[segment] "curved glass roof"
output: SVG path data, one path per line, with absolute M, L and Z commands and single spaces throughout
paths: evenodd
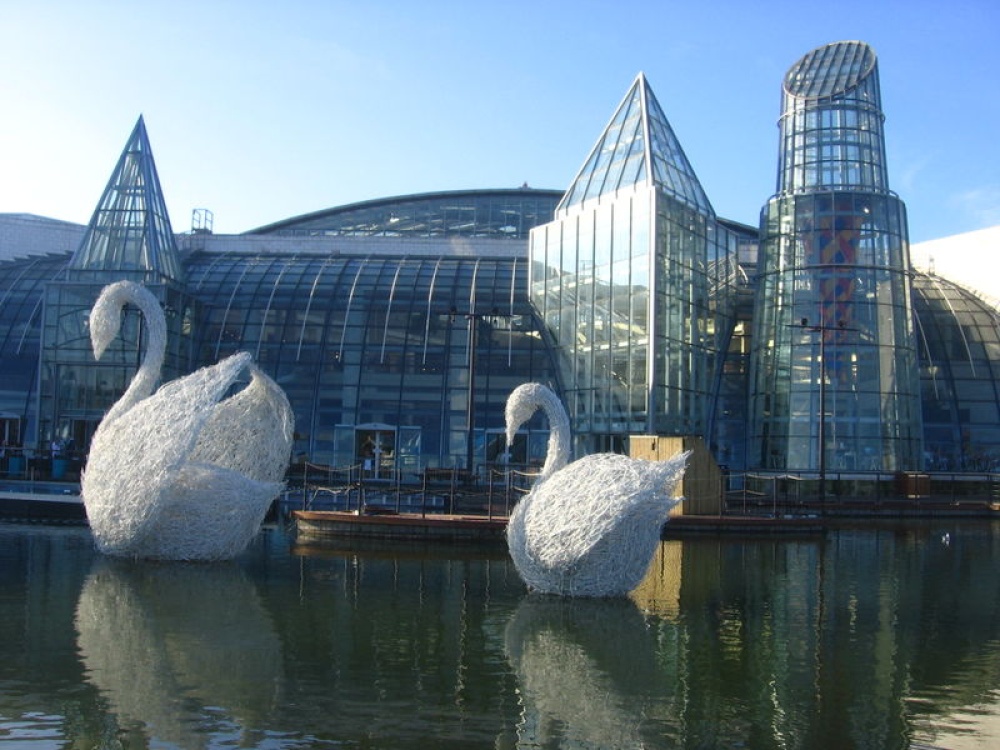
M 918 340 L 925 442 L 925 468 L 932 471 L 984 471 L 1000 469 L 1000 312 L 972 292 L 957 284 L 931 274 L 918 273 L 914 275 L 913 300 Z
M 847 92 L 859 85 L 872 71 L 876 63 L 876 55 L 868 44 L 858 41 L 843 41 L 822 46 L 804 55 L 787 73 L 784 84 L 786 90 L 790 95 L 801 98 L 826 98 Z
M 526 239 L 531 228 L 551 221 L 563 192 L 525 187 L 515 189 L 473 190 L 414 194 L 360 202 L 293 217 L 252 230 L 246 234 L 266 234 L 320 236 L 397 236 L 442 237 L 455 236 Z
M 509 391 L 527 379 L 555 383 L 555 362 L 527 296 L 527 261 L 515 255 L 492 257 L 433 257 L 260 253 L 194 251 L 185 258 L 185 301 L 176 307 L 190 325 L 190 369 L 215 362 L 236 351 L 250 351 L 257 363 L 281 384 L 296 413 L 297 447 L 322 464 L 344 462 L 337 443 L 338 425 L 390 424 L 420 436 L 419 453 L 430 466 L 464 464 L 470 353 L 474 350 L 477 455 L 483 454 L 483 430 L 502 431 L 504 405 Z M 57 278 L 93 300 L 101 282 L 94 277 L 78 283 L 64 280 L 69 253 L 0 262 L 0 415 L 21 416 L 38 379 L 46 285 Z M 100 367 L 85 350 L 77 364 L 77 383 L 97 382 L 84 372 Z M 92 394 L 80 396 L 81 403 L 96 404 Z

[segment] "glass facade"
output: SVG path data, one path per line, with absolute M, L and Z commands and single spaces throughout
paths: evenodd
M 911 280 L 905 207 L 887 188 L 877 65 L 873 51 L 861 42 L 843 42 L 820 48 L 803 57 L 787 74 L 784 85 L 777 192 L 762 212 L 759 268 L 751 363 L 751 465 L 780 470 L 917 470 L 923 461 L 916 343 L 911 303 Z
M 876 55 L 869 46 L 860 42 L 842 42 L 821 47 L 806 55 L 786 73 L 783 92 L 783 113 L 780 121 L 779 178 L 779 193 L 814 192 L 818 190 L 888 192 L 888 180 L 884 154 L 883 119 Z
M 285 389 L 296 416 L 294 449 L 298 459 L 341 468 L 368 461 L 370 478 L 391 479 L 432 467 L 459 467 L 477 474 L 503 450 L 503 409 L 507 394 L 527 378 L 555 384 L 554 368 L 526 294 L 527 268 L 522 246 L 508 241 L 550 216 L 561 193 L 531 190 L 469 191 L 377 201 L 290 220 L 277 228 L 232 238 L 199 231 L 183 237 L 183 260 L 169 222 L 144 124 L 140 117 L 77 250 L 58 272 L 42 273 L 30 287 L 31 313 L 7 308 L 22 321 L 8 335 L 29 327 L 35 365 L 20 367 L 18 389 L 6 397 L 18 437 L 43 447 L 60 440 L 85 449 L 104 412 L 125 389 L 143 354 L 143 323 L 137 312 L 127 308 L 121 334 L 99 363 L 93 360 L 86 318 L 103 285 L 125 277 L 144 283 L 159 298 L 168 319 L 168 349 L 162 377 L 166 381 L 244 350 Z M 376 227 L 375 212 L 384 211 L 384 226 Z M 359 234 L 373 239 L 359 245 Z M 529 438 L 529 452 L 540 442 Z
M 70 264 L 73 270 L 115 271 L 131 275 L 137 272 L 150 272 L 172 279 L 183 278 L 172 229 L 162 193 L 143 119 L 140 117 L 113 173 L 91 220 L 84 238 Z
M 121 331 L 98 362 L 94 360 L 88 323 L 89 313 L 106 279 L 119 279 L 121 275 L 108 276 L 99 272 L 75 272 L 70 268 L 45 285 L 41 332 L 41 348 L 38 372 L 38 423 L 27 423 L 30 433 L 36 431 L 45 447 L 55 440 L 80 450 L 86 448 L 104 414 L 125 390 L 139 365 L 143 354 L 145 325 L 137 310 L 128 307 L 124 313 Z M 190 372 L 201 364 L 193 358 L 192 340 L 195 303 L 181 288 L 169 283 L 154 283 L 144 278 L 144 284 L 159 300 L 167 316 L 167 346 L 162 373 L 164 383 Z
M 37 433 L 37 384 L 41 346 L 41 326 L 45 287 L 67 264 L 70 256 L 63 254 L 58 256 L 42 255 L 0 262 L 0 383 L 0 440 L 6 445 L 19 445 L 34 441 Z
M 565 401 L 581 451 L 623 449 L 628 434 L 707 435 L 712 414 L 714 377 L 723 343 L 733 323 L 725 319 L 735 265 L 736 232 L 720 223 L 644 76 L 639 74 L 557 209 L 555 221 L 531 232 L 532 300 L 552 337 L 561 367 Z
M 68 245 L 66 223 L 1 214 L 0 306 L 0 440 L 43 450 L 56 438 L 85 449 L 96 425 L 133 375 L 143 348 L 143 325 L 136 311 L 126 310 L 122 334 L 98 363 L 91 353 L 86 317 L 102 286 L 125 277 L 145 283 L 161 301 L 169 327 L 165 381 L 244 349 L 284 388 L 295 411 L 295 458 L 338 468 L 370 460 L 374 478 L 412 477 L 428 467 L 459 468 L 479 472 L 503 450 L 503 409 L 509 392 L 527 380 L 549 383 L 561 394 L 570 413 L 578 456 L 597 450 L 625 451 L 632 433 L 702 436 L 718 462 L 730 468 L 787 471 L 1000 471 L 1000 316 L 992 307 L 945 279 L 910 271 L 905 205 L 887 187 L 876 58 L 868 45 L 847 41 L 817 49 L 795 64 L 785 78 L 777 192 L 763 209 L 759 229 L 718 218 L 644 76 L 637 76 L 567 192 L 534 189 L 455 191 L 368 201 L 296 217 L 242 235 L 172 234 L 143 121 L 139 119 L 88 227 Z M 536 414 L 520 461 L 543 457 L 548 424 Z
M 222 257 L 201 251 L 187 263 L 188 289 L 201 301 L 194 345 L 198 362 L 209 363 L 244 349 L 284 388 L 296 414 L 296 449 L 314 462 L 342 466 L 357 458 L 356 438 L 360 429 L 391 435 L 398 458 L 393 467 L 411 471 L 428 467 L 467 467 L 471 418 L 473 470 L 502 452 L 503 411 L 507 394 L 527 378 L 553 383 L 554 368 L 526 295 L 527 271 L 523 257 L 384 256 L 226 254 Z M 489 242 L 482 254 L 498 248 Z
M 245 350 L 285 389 L 296 415 L 295 450 L 299 458 L 333 466 L 347 466 L 360 457 L 364 435 L 378 435 L 387 455 L 382 478 L 430 467 L 472 467 L 476 472 L 503 451 L 503 407 L 510 390 L 529 379 L 557 385 L 554 363 L 528 299 L 526 260 L 506 252 L 498 258 L 496 242 L 486 241 L 482 257 L 392 255 L 377 257 L 312 254 L 212 253 L 212 237 L 200 237 L 209 247 L 186 256 L 187 286 L 146 283 L 165 307 L 169 331 L 164 381 Z M 67 257 L 47 256 L 0 263 L 0 364 L 5 374 L 0 392 L 0 417 L 11 441 L 43 447 L 58 437 L 84 449 L 103 413 L 124 390 L 141 358 L 142 324 L 137 311 L 126 310 L 122 333 L 99 363 L 92 356 L 86 317 L 102 286 L 121 275 L 93 273 L 66 280 Z M 530 459 L 542 456 L 547 427 L 540 417 L 530 424 Z

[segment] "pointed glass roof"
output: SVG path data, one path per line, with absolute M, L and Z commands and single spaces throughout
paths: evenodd
M 174 279 L 182 279 L 182 273 L 178 253 L 143 120 L 140 116 L 93 215 L 83 238 L 70 263 L 72 269 L 112 271 L 153 271 Z
M 639 73 L 571 186 L 566 192 L 556 211 L 562 211 L 587 200 L 638 184 L 652 184 L 669 195 L 713 217 L 714 211 L 643 73 Z

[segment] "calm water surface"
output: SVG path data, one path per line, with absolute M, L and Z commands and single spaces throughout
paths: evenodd
M 875 530 L 842 530 L 807 538 L 691 539 L 664 541 L 646 581 L 629 600 L 571 601 L 527 595 L 504 549 L 393 545 L 300 548 L 286 528 L 268 528 L 246 554 L 232 563 L 204 565 L 115 562 L 96 555 L 87 528 L 0 525 L 0 748 L 596 748 L 995 748 L 1000 740 L 1000 527 L 946 522 Z

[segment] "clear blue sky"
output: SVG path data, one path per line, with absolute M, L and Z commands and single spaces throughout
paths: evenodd
M 566 189 L 637 73 L 643 70 L 719 215 L 753 225 L 774 188 L 781 78 L 805 52 L 829 42 L 855 38 L 869 42 L 879 56 L 891 186 L 907 202 L 913 243 L 1000 224 L 1000 7 L 998 0 L 681 1 L 667 0 L 453 2 L 227 1 L 0 1 L 0 212 L 27 212 L 86 223 L 137 119 L 143 113 L 175 231 L 187 231 L 194 207 L 213 210 L 216 232 L 240 232 L 284 218 L 349 202 L 424 191 L 520 186 Z

